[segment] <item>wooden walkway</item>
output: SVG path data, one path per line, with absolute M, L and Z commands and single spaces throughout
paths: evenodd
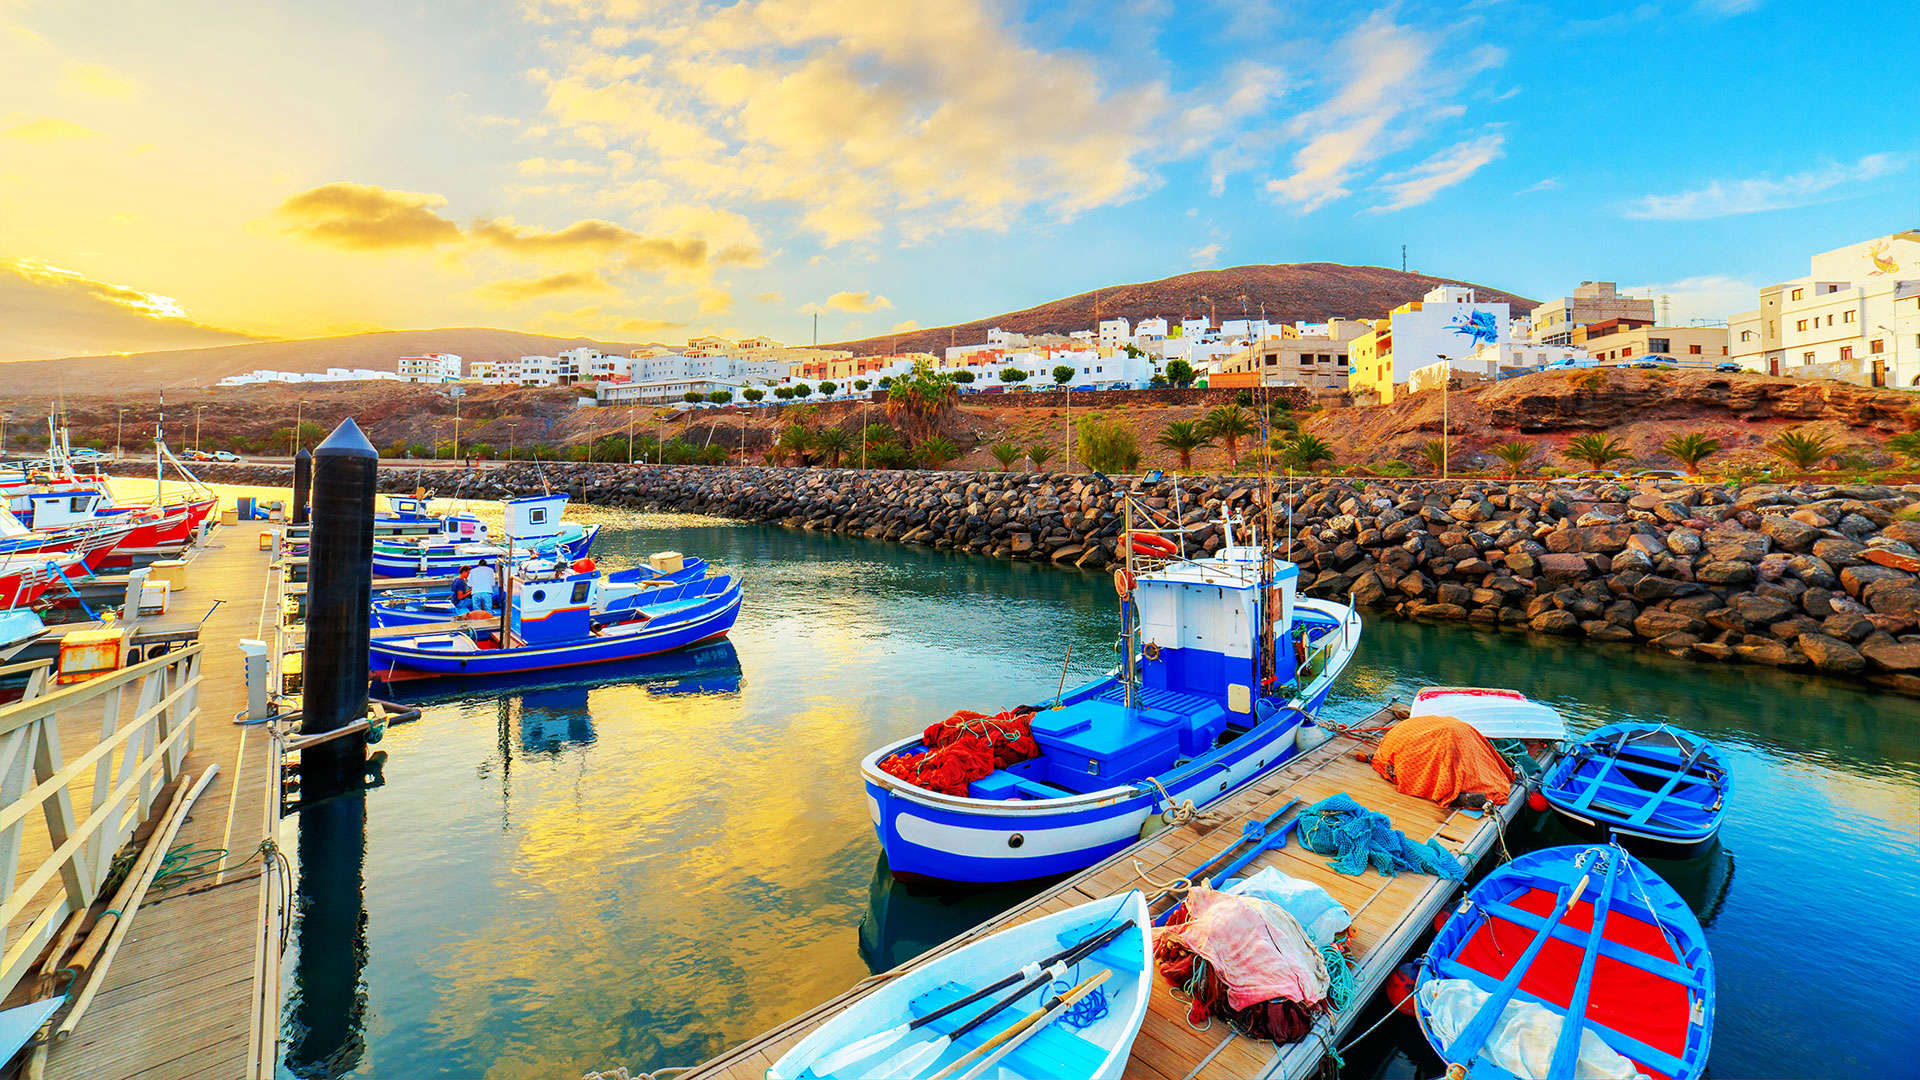
M 196 619 L 218 600 L 223 602 L 202 627 L 202 679 L 192 748 L 184 766 L 196 779 L 213 763 L 221 770 L 194 806 L 175 844 L 227 850 L 222 873 L 158 900 L 150 892 L 90 1009 L 71 1038 L 52 1047 L 44 1075 L 53 1078 L 172 1080 L 244 1080 L 272 1075 L 278 1034 L 280 938 L 289 915 L 285 878 L 261 844 L 277 835 L 281 758 L 265 725 L 237 726 L 231 720 L 246 705 L 239 639 L 272 637 L 276 602 L 269 593 L 272 552 L 258 550 L 258 528 L 217 527 L 189 564 L 186 589 L 174 595 L 175 612 Z
M 1458 884 L 1414 873 L 1387 878 L 1370 869 L 1358 877 L 1338 874 L 1290 838 L 1288 847 L 1263 854 L 1244 870 L 1247 875 L 1269 866 L 1325 887 L 1353 916 L 1351 953 L 1356 962 L 1357 993 L 1348 1008 L 1321 1023 L 1313 1036 L 1286 1048 L 1236 1035 L 1219 1022 L 1202 1032 L 1186 1023 L 1187 1002 L 1174 997 L 1165 981 L 1156 979 L 1151 1005 L 1124 1075 L 1142 1080 L 1202 1080 L 1277 1076 L 1300 1078 L 1315 1074 L 1329 1044 L 1338 1045 L 1390 973 L 1458 888 Z M 1525 801 L 1518 785 L 1500 817 L 1445 811 L 1432 802 L 1401 794 L 1353 755 L 1360 741 L 1343 735 L 1275 770 L 1184 827 L 1166 831 L 1052 887 L 1032 899 L 902 965 L 896 973 L 979 938 L 1036 917 L 1136 888 L 1154 892 L 1138 872 L 1165 883 L 1186 874 L 1238 839 L 1245 822 L 1267 818 L 1295 798 L 1305 806 L 1342 791 L 1392 818 L 1397 827 L 1414 839 L 1437 839 L 1470 867 L 1500 842 L 1499 832 Z M 888 973 L 868 978 L 847 991 L 699 1066 L 680 1080 L 758 1080 L 785 1051 L 835 1012 L 892 976 Z M 1164 899 L 1153 905 L 1156 915 L 1172 904 Z M 1391 722 L 1383 709 L 1369 723 Z

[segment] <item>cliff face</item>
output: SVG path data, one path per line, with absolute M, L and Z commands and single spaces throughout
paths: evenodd
M 1549 372 L 1455 388 L 1445 398 L 1446 424 L 1456 452 L 1471 464 L 1489 446 L 1512 439 L 1539 443 L 1543 463 L 1568 464 L 1556 455 L 1569 437 L 1599 431 L 1625 441 L 1637 466 L 1670 467 L 1675 463 L 1657 448 L 1673 434 L 1696 432 L 1722 440 L 1725 455 L 1751 454 L 1783 431 L 1805 428 L 1830 436 L 1838 447 L 1874 452 L 1887 437 L 1920 423 L 1920 398 L 1906 391 L 1868 388 L 1829 380 L 1799 380 L 1744 373 L 1618 369 Z M 1392 405 L 1333 409 L 1314 416 L 1307 427 L 1340 447 L 1342 461 L 1409 456 L 1423 443 L 1442 435 L 1442 393 L 1428 391 L 1399 398 Z

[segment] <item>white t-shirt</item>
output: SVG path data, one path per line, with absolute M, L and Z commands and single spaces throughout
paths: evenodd
M 496 590 L 495 571 L 489 566 L 482 564 L 474 567 L 469 574 L 468 582 L 475 595 L 490 595 Z

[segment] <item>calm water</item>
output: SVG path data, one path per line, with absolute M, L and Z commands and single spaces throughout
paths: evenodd
M 623 566 L 665 547 L 702 555 L 746 580 L 749 601 L 729 644 L 592 684 L 486 689 L 431 701 L 421 722 L 387 732 L 383 787 L 288 820 L 282 844 L 301 859 L 303 907 L 288 954 L 284 1076 L 567 1078 L 588 1069 L 691 1064 L 1012 903 L 1020 893 L 928 898 L 893 889 L 878 862 L 854 763 L 877 742 L 963 707 L 993 709 L 1053 692 L 1071 642 L 1070 679 L 1085 679 L 1112 663 L 1113 597 L 1105 577 L 709 519 L 585 511 L 577 517 L 608 522 L 601 560 Z M 1718 1077 L 1913 1075 L 1920 1048 L 1912 1023 L 1920 922 L 1920 705 L 1760 670 L 1696 666 L 1632 651 L 1374 620 L 1332 709 L 1347 717 L 1433 682 L 1515 686 L 1560 706 L 1582 728 L 1622 719 L 1670 717 L 1723 743 L 1738 783 L 1720 848 L 1691 864 L 1659 864 L 1708 923 L 1721 990 L 1712 1068 Z M 1424 1067 L 1392 1052 L 1392 1027 L 1363 1056 L 1368 1070 L 1411 1076 Z

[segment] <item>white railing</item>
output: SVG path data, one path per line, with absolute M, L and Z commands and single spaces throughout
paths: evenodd
M 26 697 L 0 709 L 0 926 L 5 926 L 5 950 L 0 959 L 0 997 L 10 993 L 68 915 L 91 905 L 100 894 L 114 856 L 150 812 L 157 793 L 176 778 L 192 742 L 200 678 L 201 645 L 195 644 L 148 661 L 71 686 L 49 689 L 46 665 L 17 665 L 15 672 L 32 668 Z M 63 720 L 69 737 L 81 732 L 79 752 L 69 760 L 61 744 Z M 23 845 L 33 852 L 23 864 Z

